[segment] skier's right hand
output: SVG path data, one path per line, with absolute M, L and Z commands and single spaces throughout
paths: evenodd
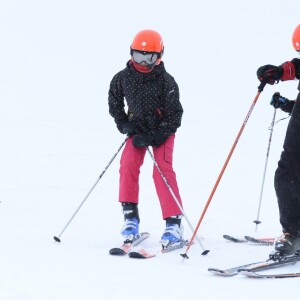
M 268 82 L 266 83 L 273 85 L 276 81 L 278 82 L 281 78 L 284 72 L 283 68 L 280 65 L 279 67 L 272 65 L 264 65 L 266 66 L 261 66 L 257 71 L 257 76 L 258 78 L 261 82 L 265 80 Z
M 277 108 L 281 108 L 281 109 L 289 103 L 289 100 L 286 98 L 281 96 L 279 92 L 275 92 L 272 97 L 270 103 L 273 107 L 277 109 Z
M 136 123 L 133 121 L 128 121 L 130 122 L 125 122 L 120 124 L 117 126 L 119 130 L 122 134 L 125 134 L 129 136 L 134 136 L 132 135 L 136 134 Z

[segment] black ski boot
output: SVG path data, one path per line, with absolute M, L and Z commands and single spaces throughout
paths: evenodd
M 295 254 L 300 248 L 300 237 L 295 237 L 288 233 L 283 233 L 283 234 L 275 243 L 275 251 L 277 251 L 283 256 L 287 256 Z

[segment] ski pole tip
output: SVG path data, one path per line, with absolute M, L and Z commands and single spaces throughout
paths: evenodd
M 60 243 L 61 241 L 58 237 L 54 236 L 54 239 L 55 241 Z
M 181 254 L 180 255 L 185 259 L 189 259 L 188 255 L 185 253 Z
M 211 250 L 206 250 L 200 255 L 207 255 L 210 251 Z

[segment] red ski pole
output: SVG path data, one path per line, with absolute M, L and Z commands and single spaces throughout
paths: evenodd
M 257 95 L 255 97 L 248 112 L 235 140 L 231 149 L 223 166 L 215 184 L 208 199 L 200 218 L 195 229 L 191 238 L 184 254 L 179 254 L 184 258 L 188 258 L 187 254 L 191 246 L 204 217 L 212 199 L 216 190 L 229 162 L 237 144 L 241 136 L 249 118 L 259 97 L 265 86 L 268 80 L 266 77 L 261 83 L 258 89 Z

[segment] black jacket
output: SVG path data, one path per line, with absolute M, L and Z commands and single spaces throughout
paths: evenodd
M 114 119 L 120 131 L 124 123 L 131 121 L 135 122 L 139 133 L 145 133 L 149 134 L 158 133 L 167 138 L 176 131 L 179 126 L 180 128 L 183 111 L 182 106 L 179 100 L 179 91 L 178 86 L 174 79 L 170 74 L 166 72 L 163 62 L 158 65 L 149 73 L 142 73 L 135 70 L 131 61 L 128 61 L 126 68 L 116 74 L 113 78 L 110 84 L 108 103 L 109 105 L 109 113 Z M 128 110 L 125 113 L 125 104 L 124 100 L 126 100 Z

